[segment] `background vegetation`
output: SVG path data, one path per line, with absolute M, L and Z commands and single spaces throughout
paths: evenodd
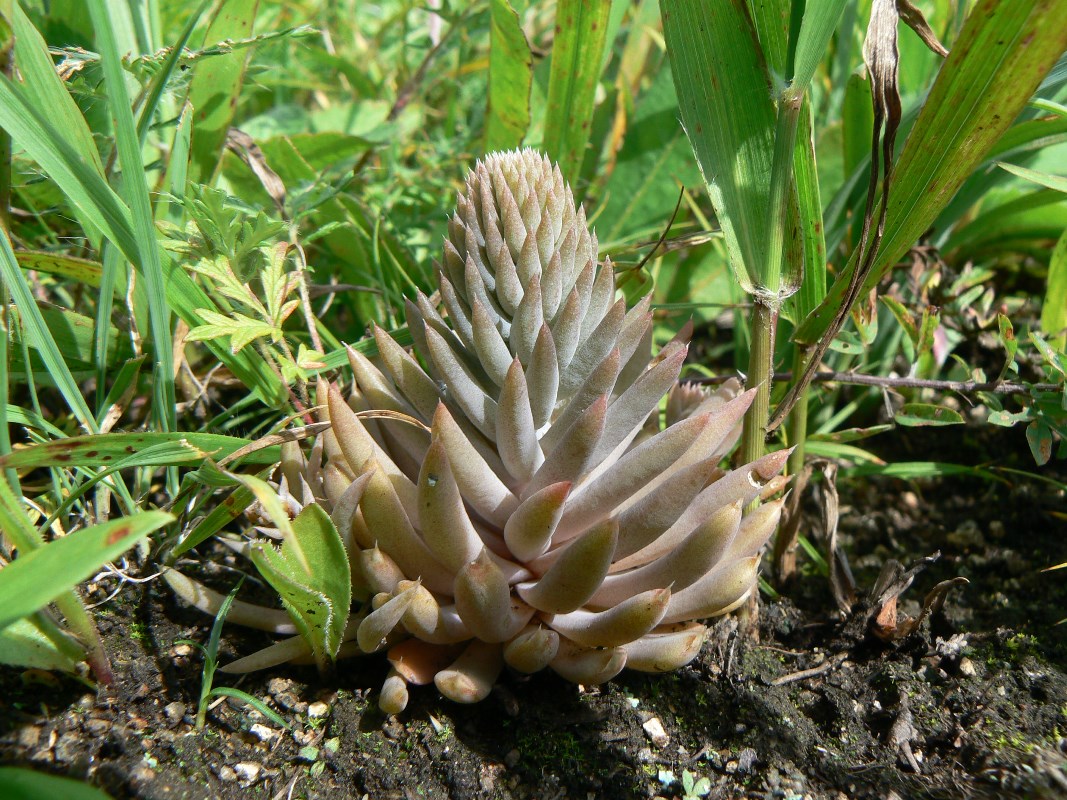
M 5 535 L 0 576 L 0 661 L 76 672 L 86 658 L 97 681 L 110 676 L 92 621 L 72 587 L 136 545 L 144 562 L 174 563 L 235 521 L 263 487 L 241 476 L 267 476 L 283 440 L 307 435 L 315 376 L 345 374 L 344 342 L 372 354 L 367 325 L 377 323 L 405 342 L 404 302 L 420 290 L 429 293 L 448 211 L 472 161 L 490 150 L 532 145 L 560 162 L 632 302 L 651 290 L 660 345 L 690 318 L 696 328 L 688 375 L 710 381 L 745 372 L 766 388 L 764 401 L 747 423 L 746 454 L 801 443 L 791 469 L 800 473 L 806 455 L 836 460 L 842 477 L 883 474 L 909 478 L 966 473 L 993 480 L 1024 479 L 997 464 L 963 465 L 939 451 L 920 461 L 885 463 L 862 441 L 895 426 L 997 425 L 1015 427 L 1034 455 L 1032 479 L 1061 494 L 1065 487 L 1040 467 L 1067 454 L 1067 176 L 1067 68 L 1064 0 L 929 0 L 918 5 L 948 57 L 900 23 L 898 95 L 883 72 L 864 69 L 863 43 L 870 19 L 896 4 L 869 0 L 802 2 L 450 2 L 93 0 L 5 1 L 0 29 L 0 262 L 3 335 L 0 341 L 0 520 Z M 776 550 L 777 578 L 792 575 L 794 541 L 786 534 Z M 893 36 L 885 25 L 872 35 L 885 56 Z M 796 380 L 822 363 L 811 389 Z

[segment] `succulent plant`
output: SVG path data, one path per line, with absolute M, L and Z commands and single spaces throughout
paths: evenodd
M 375 326 L 376 362 L 349 349 L 354 382 L 349 392 L 323 381 L 318 385 L 321 421 L 331 424 L 306 455 L 296 443 L 285 444 L 278 484 L 295 509 L 317 503 L 329 512 L 350 557 L 354 595 L 368 600 L 346 627 L 344 648 L 370 652 L 386 649 L 393 668 L 381 693 L 381 709 L 395 714 L 407 704 L 409 684 L 435 683 L 441 694 L 459 702 L 485 698 L 505 664 L 527 674 L 547 667 L 577 684 L 599 684 L 626 668 L 656 672 L 678 668 L 696 657 L 705 638 L 704 619 L 730 611 L 744 601 L 755 586 L 759 553 L 777 523 L 781 502 L 767 502 L 745 516 L 742 509 L 768 489 L 787 457 L 781 451 L 734 470 L 721 469 L 753 395 L 732 382 L 715 391 L 677 382 L 688 347 L 681 335 L 653 355 L 649 296 L 630 309 L 617 294 L 611 262 L 598 263 L 597 241 L 557 167 L 531 150 L 488 155 L 470 173 L 450 224 L 438 273 L 440 304 L 421 294 L 406 306 L 414 353 Z

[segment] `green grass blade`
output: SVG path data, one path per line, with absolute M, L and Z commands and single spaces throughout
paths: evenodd
M 141 270 L 148 301 L 150 327 L 154 357 L 153 403 L 152 415 L 159 430 L 170 431 L 176 427 L 176 415 L 171 322 L 160 258 L 160 253 L 140 145 L 130 105 L 111 16 L 104 0 L 89 0 L 98 48 L 100 52 L 111 113 L 114 120 L 119 159 L 122 169 L 122 190 L 131 211 L 133 232 L 139 256 L 135 263 Z
M 233 120 L 248 58 L 248 51 L 236 51 L 201 61 L 196 65 L 190 85 L 187 100 L 195 111 L 189 172 L 191 179 L 198 183 L 213 184 L 224 151 L 227 133 Z M 212 44 L 230 39 L 239 40 L 251 36 L 260 0 L 222 0 L 206 33 L 205 43 Z
M 596 91 L 603 64 L 612 0 L 560 0 L 557 6 L 556 37 L 553 46 L 548 91 L 543 146 L 550 158 L 558 163 L 565 179 L 575 184 L 589 141 Z
M 24 270 L 33 270 L 63 277 L 93 288 L 100 286 L 102 268 L 100 263 L 92 260 L 48 251 L 19 250 L 14 253 L 19 264 Z
M 802 319 L 816 307 L 826 295 L 826 247 L 824 235 L 820 187 L 816 166 L 810 105 L 807 101 L 801 111 L 794 155 L 794 173 L 797 192 L 799 222 L 803 234 L 804 250 L 804 273 L 799 291 L 794 297 L 796 320 Z
M 489 85 L 486 127 L 487 131 L 486 152 L 518 147 L 522 142 L 530 123 L 530 93 L 532 82 L 533 58 L 518 15 L 507 0 L 490 0 L 491 30 L 490 34 Z
M 15 55 L 21 79 L 19 86 L 30 101 L 48 110 L 49 117 L 56 125 L 56 129 L 86 164 L 102 178 L 105 172 L 91 132 L 80 110 L 57 73 L 46 43 L 17 2 L 14 6 L 12 23 L 16 38 Z
M 770 179 L 774 148 L 775 116 L 771 101 L 771 89 L 757 41 L 742 0 L 661 0 L 665 36 L 683 122 L 700 166 L 719 221 L 735 275 L 749 293 L 759 289 L 757 277 L 765 262 L 765 223 L 770 205 Z
M 791 91 L 797 94 L 803 93 L 811 82 L 820 63 L 827 50 L 831 38 L 841 19 L 847 0 L 820 0 L 820 2 L 805 2 L 803 16 L 794 55 Z
M 247 439 L 212 433 L 192 432 L 152 432 L 148 433 L 121 433 L 71 437 L 24 447 L 0 457 L 0 468 L 11 467 L 21 469 L 45 467 L 108 466 L 152 447 L 173 444 L 194 448 L 218 460 L 252 443 Z M 275 464 L 280 458 L 280 450 L 276 445 L 250 452 L 242 461 L 247 464 Z M 171 457 L 172 451 L 150 453 L 140 466 L 165 466 L 176 462 Z M 173 451 L 176 455 L 185 451 Z
M 23 148 L 28 156 L 38 163 L 60 188 L 85 221 L 114 241 L 128 259 L 136 263 L 139 255 L 128 208 L 98 173 L 83 160 L 79 154 L 10 79 L 0 75 L 0 126 L 9 132 L 14 142 Z
M 1022 178 L 1054 190 L 1060 192 L 1067 193 L 1067 177 L 1055 175 L 1018 166 L 1006 163 L 998 163 L 999 167 L 1010 173 Z
M 161 99 L 178 66 L 183 52 L 210 0 L 203 0 L 190 16 L 176 42 L 171 46 L 171 50 L 159 73 L 154 76 L 149 93 L 144 104 L 137 122 L 137 134 L 139 142 L 143 145 Z
M 91 575 L 104 564 L 116 558 L 150 533 L 171 521 L 172 515 L 158 511 L 148 511 L 81 530 L 24 554 L 0 570 L 0 629 L 46 605 Z
M 1049 24 L 1049 20 L 1067 18 L 1067 0 L 1020 0 L 1010 3 L 984 0 L 973 7 L 908 137 L 896 167 L 881 248 L 859 296 L 864 297 L 923 234 L 967 178 L 995 146 L 1067 46 L 1067 26 Z M 831 288 L 827 298 L 796 331 L 794 338 L 801 342 L 816 342 L 827 328 L 843 298 L 856 262 L 855 253 L 847 268 Z
M 1041 316 L 1041 329 L 1048 338 L 1051 345 L 1061 351 L 1067 350 L 1067 296 L 1067 230 L 1058 241 L 1051 255 Z
M 86 402 L 80 388 L 72 375 L 64 357 L 45 321 L 16 260 L 6 233 L 0 230 L 0 275 L 7 287 L 18 311 L 23 332 L 29 345 L 36 349 L 74 416 L 82 427 L 91 432 L 98 430 L 95 419 Z

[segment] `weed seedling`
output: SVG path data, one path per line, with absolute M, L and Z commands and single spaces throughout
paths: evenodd
M 217 667 L 217 658 L 223 624 L 244 579 L 241 579 L 229 594 L 220 607 L 214 621 L 206 647 L 192 640 L 178 640 L 177 644 L 187 644 L 200 650 L 204 656 L 204 664 L 202 674 L 201 691 L 195 725 L 197 731 L 204 728 L 209 702 L 216 697 L 229 697 L 237 699 L 247 704 L 281 727 L 290 730 L 291 726 L 288 722 L 257 698 L 236 688 L 213 686 L 214 675 Z

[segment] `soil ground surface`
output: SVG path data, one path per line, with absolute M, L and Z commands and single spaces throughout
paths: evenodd
M 206 641 L 211 621 L 175 600 L 161 581 L 127 585 L 97 611 L 116 675 L 115 686 L 97 690 L 66 676 L 0 669 L 0 761 L 83 779 L 119 798 L 521 799 L 586 798 L 1055 798 L 1067 796 L 1067 626 L 1067 573 L 1039 571 L 1067 560 L 1067 502 L 1062 491 L 1040 481 L 987 482 L 967 477 L 912 483 L 891 479 L 841 479 L 841 541 L 860 589 L 869 590 L 889 557 L 908 563 L 939 550 L 942 554 L 900 598 L 898 613 L 917 616 L 926 592 L 940 581 L 959 576 L 968 579 L 912 634 L 888 645 L 869 633 L 870 609 L 861 601 L 851 615 L 838 614 L 828 580 L 808 562 L 790 596 L 762 602 L 757 637 L 732 618 L 718 622 L 699 660 L 679 672 L 662 676 L 625 673 L 604 687 L 579 688 L 547 672 L 528 678 L 508 674 L 487 700 L 471 707 L 445 702 L 431 689 L 416 690 L 404 715 L 385 719 L 375 704 L 386 669 L 377 657 L 341 662 L 329 681 L 304 667 L 218 680 L 260 697 L 293 726 L 289 732 L 237 701 L 214 705 L 202 732 L 193 727 L 201 685 L 201 656 L 182 640 Z M 881 445 L 883 457 L 898 461 L 928 459 L 1032 468 L 1020 431 L 983 432 L 977 442 L 959 428 L 894 437 Z M 222 662 L 267 644 L 268 638 L 227 626 L 223 637 Z M 815 505 L 803 530 L 819 542 Z M 115 583 L 104 579 L 93 592 L 102 599 Z M 1043 473 L 1064 482 L 1063 463 Z M 219 585 L 233 584 L 233 572 L 218 571 Z

